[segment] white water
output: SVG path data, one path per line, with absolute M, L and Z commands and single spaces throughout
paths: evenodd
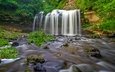
M 46 33 L 54 35 L 67 35 L 68 36 L 81 35 L 81 29 L 80 14 L 80 10 L 78 9 L 74 10 L 54 10 L 50 13 L 49 13 L 46 15 L 44 21 L 43 18 L 43 13 L 37 18 L 40 19 L 39 22 L 40 26 L 39 24 L 40 27 L 38 28 L 42 28 Z M 36 20 L 36 15 L 33 23 L 33 30 L 35 30 L 36 23 L 35 23 L 37 19 Z M 45 22 L 42 22 L 43 21 Z
M 33 26 L 33 32 L 35 29 L 36 25 L 36 21 L 38 18 L 38 16 L 36 16 L 34 17 Z

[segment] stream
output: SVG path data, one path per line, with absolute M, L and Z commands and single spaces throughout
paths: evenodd
M 115 72 L 115 43 L 113 39 L 107 39 L 109 38 L 101 39 L 92 39 L 83 37 L 79 37 L 73 36 L 74 37 L 64 36 L 60 36 L 56 37 L 56 39 L 51 41 L 44 44 L 40 47 L 37 47 L 34 43 L 28 44 L 25 38 L 23 38 L 20 40 L 16 42 L 19 43 L 19 46 L 16 46 L 16 47 L 19 52 L 19 58 L 18 58 L 13 61 L 14 60 L 10 60 L 11 62 L 4 64 L 1 63 L 0 66 L 0 72 Z M 40 57 L 41 56 L 43 58 L 36 62 L 31 61 L 30 59 L 29 63 L 28 60 L 29 55 L 30 57 L 30 58 L 38 56 Z M 29 71 L 26 71 L 26 70 L 28 67 Z M 28 63 L 27 65 L 26 62 L 28 62 Z

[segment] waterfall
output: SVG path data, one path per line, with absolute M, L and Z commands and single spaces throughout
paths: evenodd
M 43 29 L 46 33 L 54 35 L 63 35 L 72 36 L 79 35 L 80 37 L 81 33 L 81 27 L 80 14 L 80 10 L 79 9 L 73 10 L 61 10 L 55 9 L 57 10 L 53 10 L 50 14 L 49 12 L 46 16 L 43 15 L 43 12 L 42 12 L 39 14 L 35 16 L 33 24 L 33 30 L 35 30 L 36 24 L 37 21 L 39 23 L 37 23 L 39 26 L 39 28 Z M 44 18 L 42 17 L 44 16 Z
M 34 31 L 41 28 L 43 23 L 44 12 L 42 11 L 40 12 L 37 14 L 36 14 L 34 18 L 32 31 Z

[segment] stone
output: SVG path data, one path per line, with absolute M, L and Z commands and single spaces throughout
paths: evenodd
M 61 70 L 63 66 L 63 62 L 57 61 L 49 61 L 47 62 L 46 62 L 43 64 L 46 70 L 46 72 L 59 72 L 60 68 Z
M 77 64 L 79 65 L 73 65 L 69 67 L 71 68 L 68 69 L 58 71 L 60 72 L 94 72 L 93 68 L 89 65 L 87 64 Z
M 68 43 L 64 43 L 63 45 L 64 47 L 68 47 L 69 46 Z
M 44 68 L 43 65 L 40 63 L 38 63 L 33 66 L 34 72 L 46 72 L 45 66 Z
M 100 53 L 99 49 L 95 48 L 86 48 L 85 51 L 86 52 L 88 56 L 95 57 L 99 58 L 102 57 Z
M 12 44 L 10 45 L 15 46 L 19 46 L 19 43 L 17 42 L 12 42 Z

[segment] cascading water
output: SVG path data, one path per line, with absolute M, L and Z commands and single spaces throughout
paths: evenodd
M 33 23 L 33 27 L 32 30 L 34 31 L 42 27 L 43 22 L 44 12 L 43 11 L 39 12 L 39 13 L 35 15 Z
M 39 24 L 39 28 L 43 29 L 46 33 L 56 35 L 65 35 L 70 36 L 81 35 L 81 29 L 80 14 L 80 10 L 78 9 L 74 10 L 54 10 L 50 13 L 48 13 L 45 17 L 44 19 L 43 16 L 44 16 L 43 13 L 41 13 L 35 16 L 33 24 L 33 32 L 35 30 L 36 26 L 36 24 Z M 42 22 L 43 20 L 44 22 L 45 23 Z M 37 22 L 39 23 L 36 23 Z

